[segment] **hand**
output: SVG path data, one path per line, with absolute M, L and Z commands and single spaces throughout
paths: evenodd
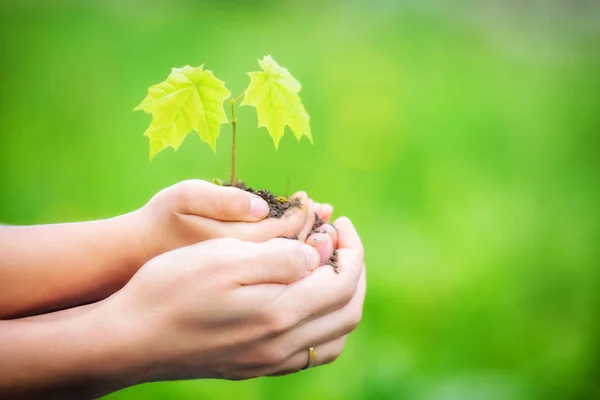
M 198 378 L 244 379 L 263 375 L 284 374 L 301 370 L 308 362 L 308 348 L 315 345 L 317 352 L 317 366 L 331 362 L 341 353 L 347 335 L 360 322 L 365 291 L 365 277 L 362 244 L 350 221 L 343 217 L 335 223 L 339 236 L 339 276 L 328 266 L 317 268 L 319 256 L 313 248 L 299 241 L 274 239 L 259 244 L 231 239 L 212 240 L 164 254 L 147 263 L 120 292 L 105 301 L 104 314 L 119 322 L 119 334 L 128 338 L 128 364 L 140 371 L 146 371 L 140 381 Z
M 327 223 L 329 223 L 333 213 L 334 209 L 332 205 L 327 203 L 316 203 L 315 201 L 314 205 L 314 209 L 315 213 L 319 216 L 320 219 Z
M 333 225 L 330 224 L 330 220 L 334 209 L 330 204 L 313 203 L 313 207 L 316 217 L 323 221 L 323 224 L 319 226 L 316 232 L 312 234 L 307 238 L 306 243 L 307 243 L 316 248 L 321 256 L 322 264 L 328 263 L 337 245 L 337 232 Z
M 141 247 L 146 261 L 155 256 L 171 250 L 212 239 L 230 237 L 255 242 L 262 242 L 270 239 L 284 236 L 291 237 L 297 236 L 302 240 L 306 239 L 315 221 L 313 205 L 304 192 L 297 193 L 292 197 L 298 197 L 302 204 L 301 208 L 292 209 L 281 219 L 265 218 L 269 210 L 267 203 L 258 196 L 234 187 L 223 187 L 199 180 L 188 180 L 167 188 L 158 193 L 138 212 L 139 220 L 138 229 L 141 233 Z
M 228 236 L 251 241 L 263 241 L 280 236 L 298 236 L 303 240 L 310 231 L 315 221 L 312 201 L 307 198 L 305 193 L 297 193 L 303 207 L 292 210 L 282 219 L 261 219 L 267 213 L 267 206 L 262 199 L 236 188 L 221 187 L 197 180 L 179 183 L 160 192 L 145 206 L 134 212 L 105 220 L 63 224 L 20 227 L 0 227 L 0 318 L 15 318 L 63 309 L 102 300 L 122 288 L 141 267 L 152 258 L 164 252 L 214 238 Z M 311 243 L 319 249 L 324 264 L 331 255 L 335 241 L 318 234 Z

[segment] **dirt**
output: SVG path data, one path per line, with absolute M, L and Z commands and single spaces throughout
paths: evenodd
M 314 233 L 325 233 L 327 232 L 320 227 L 326 223 L 315 213 L 315 222 L 308 236 L 312 235 Z M 336 274 L 339 274 L 338 255 L 337 250 L 334 250 L 333 254 L 326 264 L 331 266 Z M 297 236 L 292 237 L 286 236 L 282 238 L 295 240 L 299 240 Z
M 315 221 L 311 230 L 309 236 L 314 233 L 326 233 L 326 231 L 320 228 L 325 223 L 315 212 Z M 339 275 L 338 258 L 337 250 L 333 250 L 335 251 L 327 263 L 328 265 L 332 266 L 333 270 Z
M 234 186 L 246 191 L 257 195 L 264 199 L 268 204 L 270 209 L 268 216 L 270 218 L 280 218 L 284 216 L 287 211 L 296 208 L 300 208 L 303 206 L 299 198 L 290 198 L 282 196 L 275 196 L 272 192 L 263 189 L 255 190 L 247 186 L 242 182 L 236 181 Z M 231 184 L 224 184 L 224 186 L 232 186 Z
M 331 266 L 336 274 L 339 274 L 338 255 L 337 249 L 336 251 L 335 249 L 331 257 L 327 263 L 327 264 Z
M 303 206 L 299 198 L 290 198 L 282 196 L 275 196 L 272 192 L 263 189 L 255 190 L 247 186 L 242 182 L 236 181 L 234 185 L 227 183 L 223 183 L 223 186 L 233 186 L 257 195 L 264 199 L 268 203 L 270 210 L 268 216 L 270 218 L 281 218 L 285 215 L 287 211 L 296 208 L 300 208 Z M 324 231 L 320 228 L 325 222 L 315 213 L 315 222 L 309 234 L 309 236 L 314 233 L 324 233 Z M 339 274 L 338 257 L 337 250 L 335 250 L 332 256 L 326 264 L 330 265 L 333 269 L 335 273 Z M 298 240 L 298 236 L 292 237 L 283 237 L 287 239 Z
M 311 233 L 324 233 L 324 231 L 319 228 L 325 223 L 321 218 L 320 218 L 318 214 L 315 213 L 315 221 L 312 228 Z

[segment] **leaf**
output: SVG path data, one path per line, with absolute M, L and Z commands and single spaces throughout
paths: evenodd
M 313 140 L 310 127 L 310 118 L 298 94 L 301 89 L 300 83 L 291 75 L 287 69 L 280 66 L 270 55 L 266 55 L 263 59 L 258 61 L 263 71 L 247 73 L 251 79 L 250 86 L 246 89 L 244 99 L 240 105 L 250 105 L 256 107 L 258 118 L 258 126 L 266 128 L 273 139 L 276 148 L 278 148 L 279 142 L 284 133 L 285 126 L 288 125 L 299 141 L 304 134 L 312 144 Z
M 173 68 L 166 81 L 149 87 L 148 94 L 144 99 L 133 111 L 141 110 L 152 114 L 152 122 L 144 133 L 150 140 L 150 159 L 165 148 L 170 146 L 177 150 L 188 133 L 195 130 L 203 141 L 208 143 L 216 152 L 216 140 L 219 134 L 220 125 L 228 121 L 222 104 L 230 95 L 223 82 L 215 77 L 210 70 L 203 71 L 203 66 L 197 67 L 185 66 L 181 68 Z

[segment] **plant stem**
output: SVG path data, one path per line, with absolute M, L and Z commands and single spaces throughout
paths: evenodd
M 230 100 L 229 99 L 227 100 L 231 103 L 235 103 L 234 104 L 245 95 L 245 92 L 241 94 L 235 98 Z
M 237 121 L 235 117 L 235 103 L 245 95 L 245 92 L 233 99 L 227 99 L 231 106 L 231 113 L 232 135 L 232 153 L 231 176 L 231 185 L 234 186 L 235 184 L 235 160 L 236 138 L 236 127 Z
M 231 115 L 232 115 L 231 119 L 232 129 L 232 154 L 231 175 L 231 185 L 234 186 L 235 184 L 235 155 L 236 133 L 236 126 L 237 122 L 235 118 L 235 102 L 237 100 L 230 101 L 231 107 Z

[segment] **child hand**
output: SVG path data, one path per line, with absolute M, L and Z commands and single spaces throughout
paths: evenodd
M 292 196 L 300 199 L 301 207 L 291 209 L 281 219 L 267 218 L 269 208 L 266 202 L 258 196 L 237 188 L 219 186 L 200 180 L 189 180 L 178 183 L 159 192 L 142 208 L 138 212 L 138 229 L 145 260 L 171 250 L 207 240 L 227 237 L 256 242 L 260 242 L 279 237 L 297 237 L 301 240 L 306 240 L 315 221 L 315 214 L 312 202 L 303 191 Z

